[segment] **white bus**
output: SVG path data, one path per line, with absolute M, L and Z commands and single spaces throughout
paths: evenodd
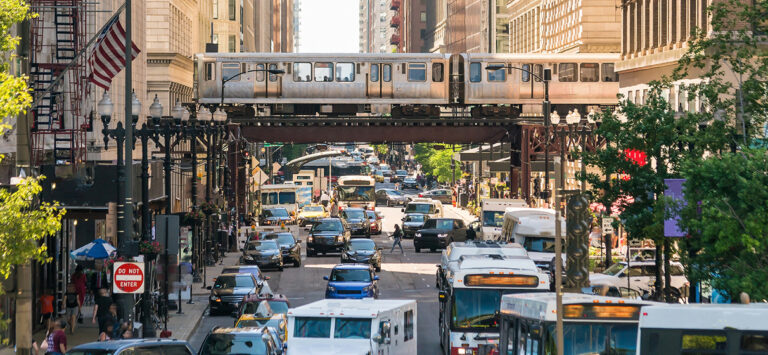
M 490 255 L 463 255 L 445 271 L 445 278 L 439 287 L 439 334 L 444 354 L 492 354 L 498 351 L 499 329 L 499 308 L 502 295 L 513 293 L 530 292 L 545 292 L 549 290 L 549 276 L 539 270 L 527 256 L 509 256 L 494 254 Z
M 338 185 L 336 188 L 339 204 L 346 207 L 357 207 L 367 209 L 373 209 L 375 205 L 375 180 L 373 177 L 361 175 L 355 175 L 351 176 L 343 176 L 338 179 Z
M 643 307 L 640 318 L 637 345 L 639 355 L 663 354 L 667 355 L 692 354 L 745 355 L 768 354 L 768 304 L 760 303 L 758 304 L 680 304 L 658 305 Z
M 283 207 L 290 213 L 298 213 L 297 191 L 299 186 L 292 184 L 271 184 L 267 185 L 262 185 L 260 188 L 261 211 L 268 208 Z
M 555 271 L 550 269 L 555 256 L 555 210 L 540 208 L 527 208 L 511 207 L 506 209 L 504 214 L 501 235 L 501 241 L 518 243 L 524 247 L 539 268 L 549 271 L 551 275 Z M 566 228 L 565 218 L 561 218 L 561 229 L 564 241 Z
M 647 301 L 571 293 L 563 293 L 563 332 L 564 344 L 563 355 L 600 354 L 634 355 L 636 353 L 638 324 L 642 305 L 651 304 Z M 556 301 L 555 292 L 504 295 L 501 300 L 501 330 L 500 349 L 507 349 L 502 355 L 557 354 L 556 333 Z M 660 355 L 668 353 L 656 352 Z

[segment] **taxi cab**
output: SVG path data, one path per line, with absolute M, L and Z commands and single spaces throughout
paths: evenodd
M 327 218 L 329 215 L 324 206 L 315 204 L 311 204 L 303 207 L 299 213 L 297 218 L 299 226 L 303 227 L 315 221 L 317 221 L 323 218 Z
M 267 300 L 261 301 L 256 309 L 255 313 L 247 313 L 240 316 L 235 323 L 235 328 L 254 327 L 272 327 L 277 331 L 281 340 L 285 342 L 286 338 L 287 318 L 285 313 L 275 313 Z

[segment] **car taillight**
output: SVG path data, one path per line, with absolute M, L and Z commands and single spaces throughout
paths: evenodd
M 423 193 L 422 195 L 420 192 L 419 197 L 423 197 Z

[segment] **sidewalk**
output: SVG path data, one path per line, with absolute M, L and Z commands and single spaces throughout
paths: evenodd
M 168 328 L 172 333 L 171 338 L 189 340 L 197 328 L 202 317 L 208 306 L 208 296 L 210 291 L 203 287 L 203 282 L 192 284 L 192 291 L 193 305 L 184 301 L 181 306 L 183 314 L 177 314 L 177 310 L 169 310 Z M 76 324 L 75 334 L 69 334 L 69 327 L 67 331 L 67 340 L 69 349 L 81 344 L 98 341 L 98 325 L 91 322 L 93 309 L 93 305 L 89 305 L 82 308 L 84 324 Z M 206 268 L 207 286 L 212 286 L 214 278 L 220 274 L 224 267 L 228 266 L 237 265 L 240 254 L 233 252 L 226 255 L 221 264 L 217 264 Z M 44 339 L 45 331 L 34 332 L 33 339 L 39 343 Z M 1 349 L 0 355 L 14 354 L 13 349 Z M 158 337 L 160 329 L 157 333 Z

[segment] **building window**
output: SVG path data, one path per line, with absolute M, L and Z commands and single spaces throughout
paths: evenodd
M 487 78 L 489 82 L 503 82 L 506 80 L 506 65 L 503 63 L 489 63 L 492 65 L 501 65 L 505 66 L 505 68 L 499 69 L 497 70 L 487 71 Z
M 426 12 L 422 11 L 421 13 L 420 11 L 420 18 L 421 22 L 426 22 L 427 18 Z
M 345 82 L 353 82 L 355 79 L 355 69 L 353 63 L 336 63 L 336 81 Z
M 444 71 L 444 67 L 443 63 L 433 63 L 432 66 L 432 81 L 435 82 L 442 82 L 444 77 L 443 73 Z
M 310 82 L 311 80 L 312 68 L 311 63 L 293 63 L 293 78 L 295 82 Z
M 327 62 L 315 62 L 314 80 L 317 82 L 328 82 L 333 81 L 333 63 Z
M 574 82 L 578 81 L 577 64 L 575 63 L 561 63 L 558 68 L 559 76 L 559 82 Z
M 219 13 L 218 9 L 219 5 L 219 1 L 217 0 L 213 0 L 212 3 L 213 3 L 212 8 L 213 15 L 212 13 L 213 20 L 214 19 L 218 19 Z
M 479 62 L 473 62 L 471 63 L 470 64 L 470 82 L 480 82 L 482 77 L 481 70 L 482 72 L 482 64 Z
M 229 20 L 234 21 L 236 20 L 236 1 L 234 0 L 229 0 L 228 6 Z
M 234 35 L 229 35 L 228 42 L 229 48 L 229 52 L 232 53 L 236 52 L 236 36 Z
M 426 63 L 408 63 L 408 81 L 426 81 Z
M 614 63 L 603 63 L 602 65 L 601 63 L 602 69 L 602 77 L 604 82 L 618 82 L 618 75 L 619 74 L 614 71 Z
M 582 63 L 580 66 L 580 76 L 582 82 L 599 82 L 599 64 L 595 63 Z

